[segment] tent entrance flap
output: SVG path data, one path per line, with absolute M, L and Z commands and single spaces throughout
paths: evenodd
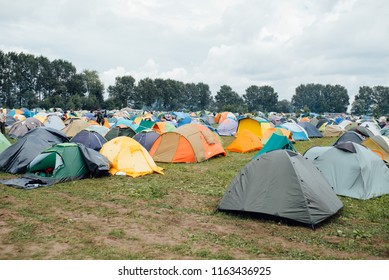
M 44 153 L 37 156 L 30 164 L 29 171 L 30 173 L 43 172 L 52 174 L 54 170 L 58 169 L 60 166 L 64 164 L 62 158 L 59 154 L 55 152 L 50 152 L 52 153 Z

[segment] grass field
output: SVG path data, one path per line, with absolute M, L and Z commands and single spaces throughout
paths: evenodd
M 199 164 L 157 164 L 165 169 L 165 175 L 154 174 L 135 179 L 121 176 L 82 180 L 26 191 L 0 185 L 0 259 L 274 259 L 389 259 L 389 195 L 364 201 L 341 197 L 344 207 L 339 213 L 314 230 L 302 225 L 289 225 L 281 221 L 261 219 L 228 214 L 217 211 L 218 204 L 230 182 L 239 170 L 248 163 L 255 153 L 241 154 L 229 152 L 226 157 L 215 158 Z M 313 146 L 325 146 L 333 143 L 335 139 L 327 138 L 295 143 L 295 147 L 301 153 Z M 232 137 L 223 137 L 223 143 L 225 147 L 232 141 Z M 15 177 L 15 175 L 0 173 L 0 179 Z

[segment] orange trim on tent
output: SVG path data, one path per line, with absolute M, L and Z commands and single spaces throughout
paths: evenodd
M 178 163 L 179 162 L 196 162 L 195 154 L 191 145 L 188 140 L 184 137 L 180 135 L 179 140 L 176 152 L 172 160 L 172 162 Z

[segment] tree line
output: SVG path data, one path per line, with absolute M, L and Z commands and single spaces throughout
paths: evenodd
M 114 85 L 110 85 L 106 89 L 96 70 L 84 70 L 78 74 L 76 67 L 70 62 L 60 59 L 50 60 L 43 56 L 35 56 L 30 54 L 11 52 L 5 53 L 0 50 L 0 106 L 11 108 L 44 108 L 83 109 L 89 110 L 102 108 L 110 110 L 129 106 L 138 109 L 169 111 L 181 110 L 196 111 L 202 110 L 219 111 L 230 111 L 243 113 L 250 112 L 292 112 L 341 113 L 346 112 L 349 102 L 349 96 L 346 88 L 340 85 L 302 84 L 297 87 L 291 101 L 284 99 L 279 101 L 278 94 L 273 87 L 267 85 L 263 86 L 250 85 L 242 96 L 227 85 L 222 85 L 213 97 L 209 85 L 202 83 L 185 83 L 171 79 L 152 78 L 145 78 L 137 81 L 130 75 L 116 77 Z M 380 115 L 389 113 L 389 87 L 377 86 L 373 88 L 362 86 L 357 94 L 351 109 L 354 114 L 371 114 Z M 104 99 L 105 89 L 109 97 Z

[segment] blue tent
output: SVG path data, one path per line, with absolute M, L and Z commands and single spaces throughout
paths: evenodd
M 308 137 L 313 138 L 322 138 L 323 136 L 318 129 L 317 127 L 312 124 L 308 122 L 301 122 L 297 124 L 301 126 L 301 127 L 305 129 L 308 135 Z

